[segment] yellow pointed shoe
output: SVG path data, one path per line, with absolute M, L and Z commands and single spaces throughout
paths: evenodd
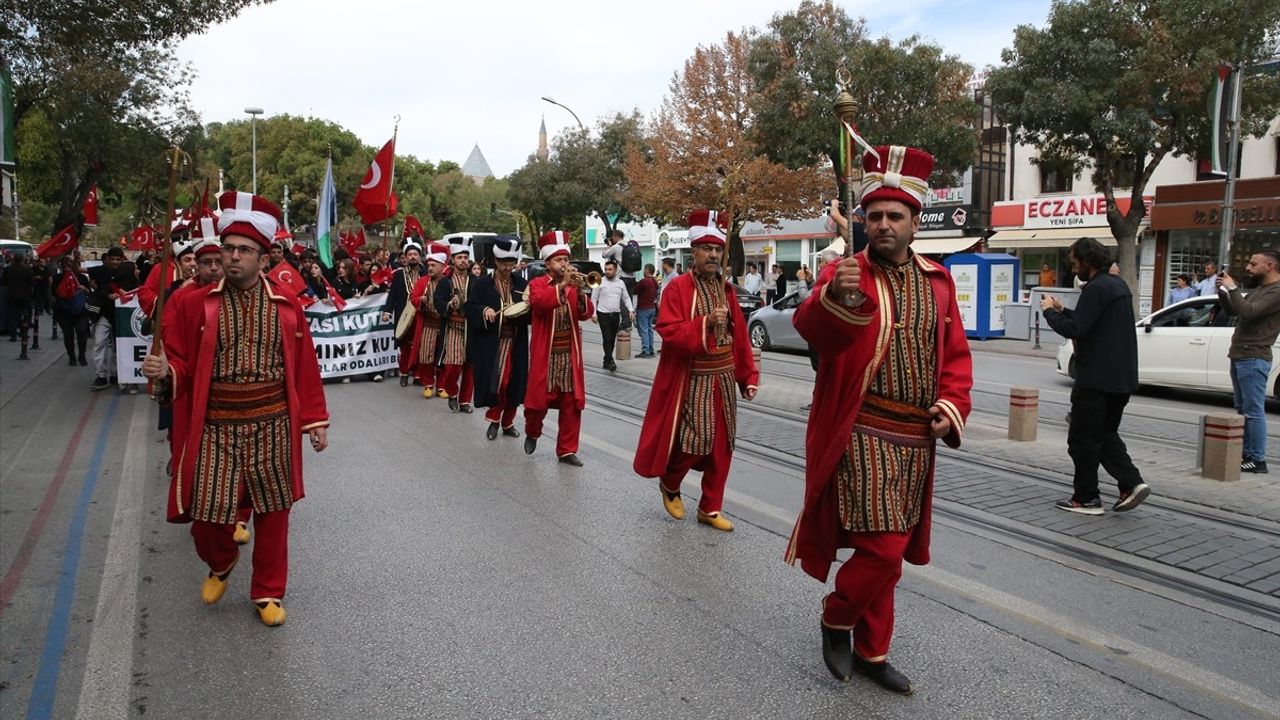
M 729 532 L 733 531 L 734 527 L 733 523 L 728 520 L 719 512 L 707 514 L 699 510 L 697 514 L 697 522 L 708 525 L 720 531 Z
M 255 606 L 260 619 L 263 624 L 269 626 L 276 626 L 283 625 L 285 621 L 286 615 L 280 600 L 274 599 L 263 600 L 255 601 Z
M 437 392 L 437 396 L 443 399 L 447 399 L 451 396 L 447 392 L 442 389 Z
M 233 540 L 239 545 L 247 544 L 251 538 L 251 534 L 246 523 L 242 522 L 236 522 L 236 526 L 233 535 Z
M 435 388 L 425 387 L 422 394 L 425 399 L 430 399 L 436 396 Z
M 204 604 L 211 605 L 216 603 L 222 598 L 226 591 L 229 584 L 228 579 L 231 572 L 234 568 L 235 562 L 222 573 L 218 574 L 210 571 L 202 583 L 201 592 L 201 597 Z
M 660 491 L 662 495 L 663 505 L 665 509 L 671 517 L 677 520 L 683 520 L 685 516 L 685 510 L 680 492 L 673 493 L 668 491 L 659 482 Z

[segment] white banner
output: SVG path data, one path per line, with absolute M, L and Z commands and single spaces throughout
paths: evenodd
M 341 313 L 325 302 L 316 302 L 304 311 L 311 330 L 322 377 L 332 378 L 383 371 L 397 367 L 399 354 L 393 339 L 394 327 L 390 321 L 383 322 L 381 317 L 388 298 L 386 293 L 349 300 Z M 141 372 L 142 363 L 151 346 L 152 336 L 143 334 L 145 317 L 136 298 L 116 305 L 116 329 L 117 372 L 121 384 L 147 384 Z

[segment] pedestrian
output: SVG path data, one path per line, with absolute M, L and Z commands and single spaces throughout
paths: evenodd
M 68 255 L 61 259 L 62 272 L 55 292 L 56 298 L 56 307 L 55 314 L 62 327 L 64 344 L 68 357 L 68 365 L 88 366 L 86 352 L 89 335 L 89 318 L 87 308 L 88 299 L 91 292 L 89 277 L 83 273 L 76 258 Z
M 524 299 L 527 289 L 527 281 L 512 274 L 522 252 L 519 238 L 497 237 L 491 247 L 495 268 L 493 274 L 476 279 L 472 284 L 465 308 L 469 323 L 468 350 L 476 383 L 475 406 L 488 408 L 484 418 L 490 423 L 485 434 L 489 441 L 495 440 L 500 432 L 507 437 L 519 437 L 520 433 L 514 426 L 516 415 L 527 389 L 529 349 L 528 334 L 528 313 L 508 317 L 507 309 Z
M 93 292 L 88 299 L 87 308 L 94 342 L 93 357 L 95 377 L 90 389 L 96 391 L 105 389 L 118 383 L 117 375 L 114 330 L 115 303 L 122 291 L 130 288 L 121 287 L 128 282 L 121 272 L 124 256 L 123 249 L 113 246 L 105 252 L 100 265 L 90 269 L 88 274 Z
M 635 314 L 628 288 L 618 276 L 618 264 L 612 260 L 607 260 L 604 266 L 605 275 L 601 280 L 599 286 L 592 290 L 591 299 L 597 312 L 591 319 L 600 325 L 604 352 L 603 368 L 610 371 L 616 371 L 617 367 L 613 356 L 617 334 L 625 317 L 629 322 L 634 322 Z
M 6 300 L 12 320 L 10 342 L 17 342 L 20 336 L 21 342 L 19 360 L 29 360 L 28 350 L 29 337 L 33 316 L 34 274 L 29 264 L 26 254 L 17 254 L 3 272 Z
M 1218 282 L 1218 271 L 1216 263 L 1212 261 L 1209 261 L 1204 264 L 1204 275 L 1202 279 L 1196 283 L 1196 287 L 1200 296 L 1214 296 L 1217 294 Z
M 626 242 L 624 231 L 614 227 L 606 236 L 607 247 L 602 253 L 602 262 L 613 261 L 617 264 L 617 276 L 625 286 L 629 295 L 635 295 L 636 273 L 641 270 L 642 256 L 639 246 L 634 240 Z
M 336 262 L 336 274 L 333 284 L 333 288 L 342 299 L 351 299 L 358 295 L 360 289 L 356 277 L 356 264 L 348 258 Z
M 570 238 L 567 232 L 555 230 L 543 234 L 538 240 L 540 255 L 547 273 L 529 282 L 528 297 L 531 317 L 529 379 L 525 397 L 525 453 L 532 454 L 542 433 L 544 419 L 549 408 L 558 408 L 558 432 L 556 452 L 559 462 L 576 467 L 584 465 L 577 455 L 582 412 L 586 399 L 580 323 L 594 315 L 594 308 L 583 286 L 582 275 L 570 270 Z
M 645 265 L 642 278 L 637 282 L 636 289 L 637 302 L 636 309 L 636 324 L 641 341 L 642 349 L 639 358 L 651 358 L 655 356 L 653 344 L 654 325 L 657 311 L 658 284 L 654 276 L 654 268 L 651 263 Z
M 1269 471 L 1265 459 L 1266 432 L 1265 404 L 1268 392 L 1267 384 L 1273 360 L 1272 347 L 1280 333 L 1280 252 L 1267 248 L 1252 254 L 1239 283 L 1224 269 L 1219 293 L 1221 300 L 1238 317 L 1228 354 L 1235 410 L 1245 418 L 1245 428 L 1241 472 L 1265 474 Z M 1241 286 L 1250 290 L 1246 296 L 1241 291 Z
M 1099 493 L 1098 464 L 1117 480 L 1120 494 L 1112 509 L 1120 513 L 1137 507 L 1150 493 L 1118 433 L 1125 407 L 1138 384 L 1137 347 L 1131 289 L 1124 280 L 1108 271 L 1112 263 L 1108 252 L 1097 240 L 1085 237 L 1073 242 L 1068 251 L 1072 271 L 1084 284 L 1074 309 L 1065 309 L 1059 299 L 1046 293 L 1041 300 L 1043 318 L 1057 334 L 1074 342 L 1077 371 L 1072 392 L 1067 447 L 1074 464 L 1073 496 L 1055 503 L 1060 510 L 1091 515 L 1102 515 L 1104 511 Z
M 411 293 L 411 301 L 417 312 L 410 354 L 413 359 L 412 371 L 416 381 L 423 386 L 423 398 L 430 399 L 436 396 L 437 380 L 441 378 L 439 365 L 441 357 L 441 341 L 443 334 L 443 319 L 435 305 L 435 293 L 448 260 L 449 245 L 430 241 L 425 248 L 426 273 L 417 281 Z
M 161 397 L 170 402 L 190 393 L 186 435 L 170 485 L 168 521 L 190 523 L 197 554 L 209 569 L 200 591 L 204 604 L 218 603 L 228 587 L 228 577 L 239 560 L 239 548 L 234 539 L 236 514 L 242 502 L 253 505 L 255 534 L 250 597 L 262 622 L 270 627 L 285 623 L 283 603 L 287 582 L 289 511 L 304 496 L 301 436 L 307 434 L 314 452 L 327 448 L 329 422 L 319 370 L 308 322 L 297 299 L 276 292 L 263 279 L 268 260 L 267 252 L 279 222 L 280 212 L 271 201 L 245 193 L 229 192 L 219 197 L 221 252 L 226 281 L 198 290 L 180 302 L 159 355 L 148 355 L 143 364 L 144 376 L 163 383 Z
M 1198 296 L 1198 292 L 1197 288 L 1192 286 L 1190 277 L 1185 274 L 1179 274 L 1175 279 L 1175 287 L 1171 289 L 1168 298 L 1166 305 L 1171 305 L 1186 299 Z
M 50 312 L 52 304 L 52 273 L 46 259 L 33 255 L 31 267 L 33 276 L 32 288 L 33 292 L 32 303 L 32 342 L 31 349 L 39 349 L 40 316 Z M 51 322 L 52 330 L 51 340 L 57 340 L 57 327 L 56 323 Z
M 447 398 L 450 409 L 455 412 L 473 413 L 474 379 L 474 369 L 467 356 L 468 337 L 468 326 L 465 308 L 473 278 L 470 273 L 471 246 L 465 238 L 457 238 L 449 247 L 452 272 L 446 272 L 436 287 L 434 298 L 436 309 L 443 319 L 444 325 L 442 359 L 443 377 L 439 379 L 437 390 L 440 397 Z
M 747 292 L 753 296 L 759 297 L 763 294 L 761 292 L 763 285 L 763 278 L 757 271 L 757 266 L 753 263 L 749 263 L 747 267 L 747 272 L 744 276 L 743 281 L 743 287 Z
M 911 251 L 933 162 L 931 155 L 913 148 L 881 146 L 864 156 L 863 201 L 869 247 L 835 266 L 794 314 L 794 326 L 821 356 L 806 441 L 805 498 L 786 555 L 789 562 L 800 562 L 805 572 L 825 583 L 838 548 L 851 547 L 855 552 L 837 571 L 834 589 L 824 600 L 821 619 L 822 655 L 831 674 L 846 683 L 855 671 L 894 692 L 910 695 L 914 688 L 909 678 L 888 662 L 894 619 L 894 595 L 904 561 L 925 565 L 929 560 L 935 450 L 937 440 L 958 448 L 970 408 L 972 362 L 952 279 L 942 266 Z
M 469 272 L 472 278 L 475 279 L 485 276 L 485 268 L 480 262 L 471 262 L 469 268 Z
M 661 262 L 662 270 L 662 276 L 661 289 L 665 290 L 674 279 L 680 275 L 677 273 L 674 259 L 670 258 L 663 258 Z
M 715 210 L 694 210 L 687 220 L 693 260 L 691 272 L 675 280 L 661 299 L 657 328 L 665 346 L 654 380 L 633 464 L 634 470 L 643 477 L 658 479 L 663 505 L 670 516 L 681 521 L 685 514 L 680 487 L 690 469 L 702 473 L 697 522 L 722 531 L 732 531 L 734 526 L 722 513 L 723 501 L 736 435 L 736 395 L 748 400 L 755 398 L 759 379 L 743 315 L 732 286 L 723 278 L 721 265 L 726 248 L 724 220 Z
M 1047 262 L 1042 264 L 1039 273 L 1039 286 L 1044 287 L 1056 287 L 1057 277 L 1056 271 Z
M 780 273 L 777 265 L 773 264 L 764 278 L 765 292 L 765 300 L 766 304 L 773 304 L 778 297 L 776 288 L 777 286 L 777 280 Z
M 407 313 L 417 313 L 410 301 L 412 290 L 421 276 L 421 260 L 422 246 L 410 237 L 404 241 L 400 255 L 402 262 L 401 266 L 395 269 L 389 282 L 388 299 L 383 319 L 391 323 L 399 351 L 397 371 L 400 376 L 400 387 L 406 387 L 410 380 L 410 368 L 415 362 L 410 348 L 412 344 L 411 331 L 414 324 L 413 317 L 402 322 L 402 317 Z M 386 249 L 379 249 L 380 254 L 386 254 Z
M 787 282 L 785 269 L 779 265 L 775 265 L 776 278 L 774 282 L 775 298 L 780 300 L 787 295 Z

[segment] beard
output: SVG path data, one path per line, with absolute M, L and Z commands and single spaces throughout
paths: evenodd
M 1254 274 L 1246 271 L 1240 281 L 1241 286 L 1248 289 L 1253 289 L 1259 287 L 1262 283 L 1264 276 L 1263 274 Z

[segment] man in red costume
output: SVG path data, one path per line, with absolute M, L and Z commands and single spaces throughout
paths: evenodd
M 194 220 L 182 219 L 175 221 L 171 227 L 172 250 L 169 279 L 163 284 L 161 278 L 165 264 L 161 259 L 155 263 L 138 289 L 137 294 L 140 308 L 149 319 L 153 318 L 155 303 L 164 285 L 169 291 L 191 278 L 195 270 L 194 257 L 191 253 L 194 243 L 188 239 L 193 230 L 198 234 L 200 230 L 198 223 L 202 220 L 213 220 L 206 214 Z
M 436 395 L 437 378 L 443 379 L 443 374 L 438 368 L 443 321 L 434 304 L 434 296 L 447 260 L 448 245 L 432 242 L 425 247 L 427 274 L 419 278 L 410 294 L 410 300 L 417 309 L 413 339 L 409 354 L 414 362 L 412 367 L 416 380 L 423 385 L 423 397 L 430 399 Z
M 439 382 L 438 394 L 448 399 L 450 410 L 473 413 L 474 378 L 473 368 L 467 357 L 468 338 L 468 325 L 465 309 L 471 283 L 470 264 L 471 247 L 465 239 L 450 245 L 452 266 L 439 282 L 434 295 L 436 310 L 444 320 L 442 359 L 442 377 Z
M 894 593 L 904 561 L 924 565 L 929 559 L 932 488 L 936 440 L 958 447 L 970 406 L 972 363 L 952 280 L 943 267 L 910 251 L 934 158 L 923 151 L 899 146 L 882 146 L 864 156 L 863 200 L 870 245 L 823 275 L 811 295 L 796 312 L 792 322 L 820 357 L 806 443 L 806 487 L 804 504 L 788 546 L 787 560 L 824 582 L 840 547 L 854 548 L 854 554 L 837 572 L 834 591 L 824 599 L 821 626 L 823 658 L 833 675 L 846 683 L 855 670 L 895 693 L 913 693 L 910 680 L 887 662 L 894 617 Z
M 755 398 L 759 374 L 753 358 L 745 321 L 733 290 L 721 274 L 726 235 L 716 211 L 696 210 L 687 218 L 693 259 L 692 270 L 674 279 L 662 293 L 656 330 L 663 339 L 663 347 L 633 465 L 635 471 L 643 477 L 658 478 L 664 506 L 673 519 L 683 520 L 685 512 L 680 492 L 680 484 L 690 468 L 702 471 L 702 491 L 696 521 L 722 531 L 733 531 L 733 525 L 721 512 L 736 430 L 736 394 L 750 401 Z
M 218 222 L 225 279 L 180 299 L 160 355 L 147 355 L 142 368 L 147 378 L 169 385 L 162 394 L 190 409 L 170 487 L 168 517 L 171 522 L 189 522 L 198 555 L 210 567 L 200 593 L 206 605 L 220 601 L 239 556 L 234 525 L 242 498 L 250 498 L 254 512 L 255 539 L 250 596 L 264 625 L 281 625 L 286 618 L 282 603 L 287 581 L 288 510 L 303 497 L 301 435 L 307 434 L 316 453 L 326 448 L 328 420 L 320 374 L 308 325 L 298 300 L 276 292 L 264 278 L 268 248 L 279 224 L 280 212 L 271 201 L 246 193 L 228 192 L 218 199 L 223 212 Z
M 545 261 L 546 274 L 529 282 L 528 292 L 531 320 L 529 374 L 524 404 L 526 424 L 525 453 L 532 454 L 542 433 L 543 422 L 549 408 L 557 407 L 559 428 L 555 453 L 561 463 L 577 467 L 584 465 L 577 455 L 582 411 L 585 407 L 585 390 L 580 323 L 590 318 L 594 311 L 589 295 L 575 281 L 569 265 L 570 250 L 568 233 L 557 230 L 546 233 L 539 238 L 540 257 Z

